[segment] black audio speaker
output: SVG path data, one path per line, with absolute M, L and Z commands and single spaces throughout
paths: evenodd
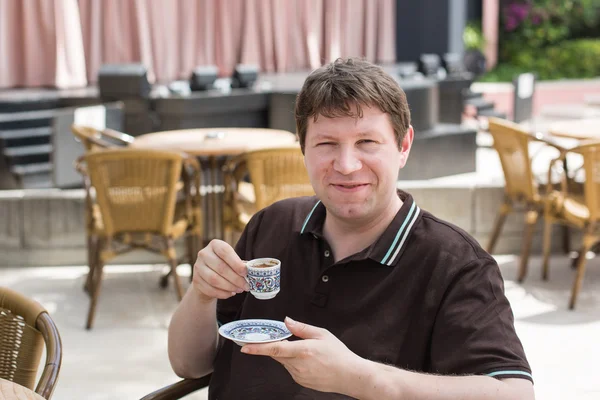
M 151 90 L 151 85 L 148 80 L 147 69 L 143 64 L 105 64 L 100 67 L 98 75 L 98 85 L 101 98 L 107 100 L 119 100 L 127 98 L 148 98 Z
M 458 76 L 462 74 L 466 71 L 465 67 L 463 63 L 463 56 L 458 53 L 445 53 L 442 58 L 442 65 L 447 72 L 449 76 Z
M 403 79 L 409 79 L 415 77 L 418 71 L 418 68 L 417 63 L 413 62 L 401 62 L 396 65 L 396 70 L 399 77 Z
M 192 73 L 190 77 L 190 89 L 193 91 L 201 91 L 210 89 L 214 87 L 214 83 L 218 76 L 218 70 L 217 66 L 213 65 L 207 65 L 205 66 L 199 66 L 193 69 Z
M 424 75 L 430 77 L 436 77 L 441 66 L 441 60 L 438 54 L 423 54 L 419 57 L 418 64 L 418 70 Z
M 231 82 L 231 88 L 248 88 L 252 87 L 258 78 L 259 67 L 255 65 L 245 64 L 239 64 L 235 67 Z

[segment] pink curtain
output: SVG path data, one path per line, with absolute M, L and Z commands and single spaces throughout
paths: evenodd
M 86 86 L 87 82 L 85 72 L 86 65 L 83 50 L 82 33 L 77 0 L 59 0 L 51 1 L 29 0 L 0 0 L 0 87 L 31 86 L 52 86 L 61 88 Z
M 395 0 L 64 0 L 0 0 L 0 87 L 29 86 L 80 87 L 96 81 L 101 64 L 141 62 L 148 67 L 150 81 L 166 82 L 176 79 L 186 79 L 195 65 L 217 64 L 222 76 L 229 76 L 237 63 L 258 64 L 263 72 L 282 72 L 313 69 L 340 56 L 362 56 L 372 61 L 386 63 L 395 61 Z

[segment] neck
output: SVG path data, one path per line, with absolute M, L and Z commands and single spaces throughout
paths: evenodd
M 362 220 L 350 220 L 337 218 L 327 211 L 327 213 L 324 225 L 324 235 L 332 248 L 336 262 L 362 250 L 374 243 L 383 233 L 397 214 L 403 203 L 396 193 L 378 217 L 372 219 Z

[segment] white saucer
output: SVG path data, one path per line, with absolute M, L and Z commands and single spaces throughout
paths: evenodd
M 234 321 L 220 327 L 218 331 L 220 335 L 235 342 L 237 344 L 241 346 L 252 343 L 269 343 L 283 340 L 292 336 L 292 334 L 286 327 L 284 322 L 264 319 L 248 319 L 244 320 Z

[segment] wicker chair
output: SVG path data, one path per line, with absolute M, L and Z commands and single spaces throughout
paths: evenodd
M 544 209 L 545 200 L 543 186 L 552 185 L 550 180 L 543 185 L 538 182 L 532 172 L 529 145 L 532 141 L 538 141 L 555 148 L 561 153 L 567 150 L 546 138 L 534 136 L 525 131 L 518 125 L 510 121 L 494 118 L 489 118 L 489 131 L 493 138 L 495 149 L 499 155 L 505 179 L 505 190 L 504 201 L 500 209 L 494 225 L 493 231 L 486 249 L 489 253 L 493 252 L 508 213 L 513 212 L 516 208 L 525 210 L 525 230 L 518 277 L 518 281 L 522 282 L 526 276 L 531 244 L 535 226 Z M 568 252 L 568 231 L 565 231 L 565 251 Z M 575 184 L 570 181 L 569 185 L 574 188 Z
M 314 195 L 314 190 L 310 183 L 299 146 L 284 147 L 250 151 L 232 159 L 225 166 L 224 232 L 227 239 L 235 232 L 241 232 L 254 213 L 282 199 L 299 196 L 307 196 Z M 248 176 L 251 184 L 243 180 Z
M 600 242 L 600 140 L 583 144 L 568 151 L 583 156 L 583 168 L 585 173 L 584 188 L 584 197 L 570 187 L 567 174 L 563 174 L 561 181 L 561 190 L 555 190 L 549 186 L 544 211 L 544 236 L 542 274 L 544 280 L 548 279 L 549 260 L 551 245 L 552 224 L 560 224 L 573 227 L 583 231 L 583 238 L 576 262 L 576 276 L 573 284 L 569 307 L 574 310 L 585 272 L 587 253 L 592 247 Z M 550 175 L 554 164 L 564 162 L 568 152 L 564 152 L 551 163 L 548 174 Z
M 15 382 L 34 391 L 45 399 L 51 399 L 59 374 L 62 358 L 62 347 L 60 335 L 52 319 L 44 308 L 37 302 L 23 295 L 5 287 L 0 287 L 0 378 Z M 44 346 L 46 351 L 46 359 L 44 367 L 37 385 L 35 383 L 42 353 Z
M 73 134 L 83 145 L 86 151 L 91 151 L 114 147 L 124 147 L 130 145 L 135 140 L 133 136 L 114 130 L 108 128 L 101 130 L 91 127 L 72 124 L 71 129 Z
M 200 196 L 200 168 L 197 160 L 180 153 L 126 148 L 91 152 L 82 157 L 76 168 L 83 175 L 86 188 L 86 210 L 98 210 L 94 213 L 87 213 L 88 247 L 90 270 L 86 283 L 91 299 L 86 328 L 91 330 L 100 289 L 104 264 L 116 256 L 138 248 L 160 253 L 167 258 L 171 268 L 169 275 L 174 278 L 178 298 L 182 299 L 183 291 L 176 268 L 179 263 L 175 253 L 174 240 L 186 235 L 187 261 L 193 265 L 198 244 L 202 242 Z M 184 178 L 185 208 L 176 210 L 177 186 L 183 171 Z
M 195 379 L 185 379 L 157 390 L 143 397 L 141 400 L 176 400 L 184 397 L 191 393 L 209 386 L 210 381 L 212 374 L 210 374 L 203 377 Z

